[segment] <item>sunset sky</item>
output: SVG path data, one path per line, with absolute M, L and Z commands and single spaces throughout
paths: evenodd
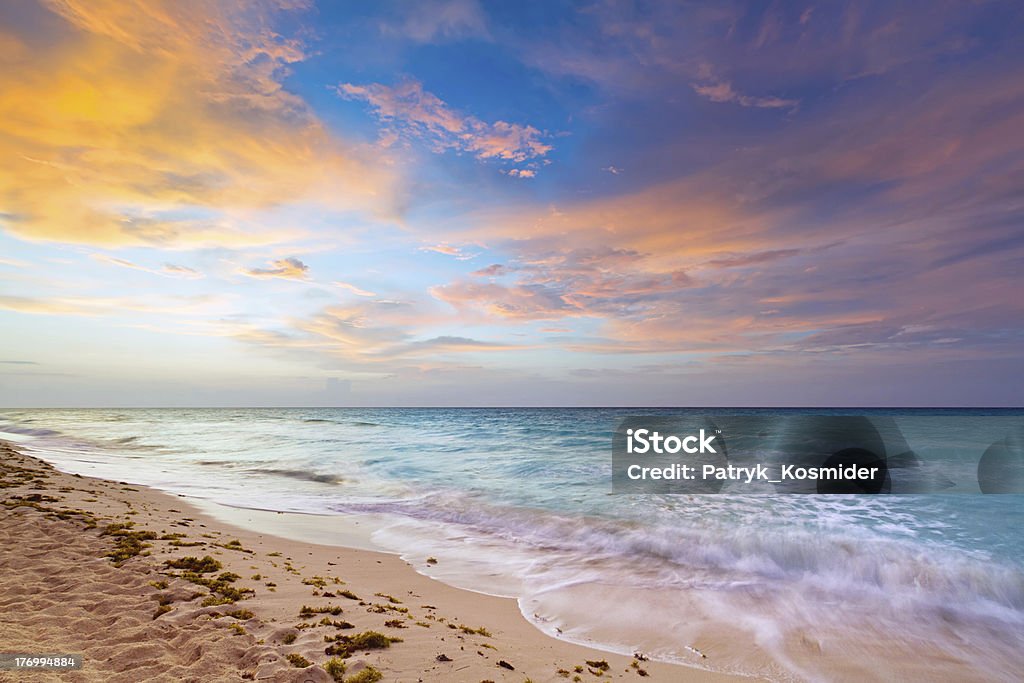
M 1024 352 L 1024 4 L 1017 2 L 475 2 L 471 0 L 354 3 L 74 1 L 16 2 L 0 5 L 0 400 L 6 406 L 152 405 L 1021 405 Z

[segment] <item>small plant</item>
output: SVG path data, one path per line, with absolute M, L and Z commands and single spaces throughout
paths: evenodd
M 319 625 L 324 626 L 332 626 L 340 630 L 350 629 L 354 628 L 354 625 L 346 621 L 331 620 L 330 618 L 325 616 L 320 620 Z
M 325 671 L 338 683 L 343 683 L 343 677 L 346 670 L 345 661 L 337 657 L 333 657 L 324 664 Z
M 352 600 L 356 600 L 356 601 L 360 600 L 359 596 L 358 596 L 351 591 L 346 589 L 339 592 L 338 595 Z
M 480 635 L 486 637 L 493 637 L 490 631 L 484 627 L 480 627 L 475 629 L 464 625 L 460 624 L 457 628 L 462 632 L 466 634 L 475 635 Z
M 254 552 L 250 550 L 245 548 L 244 548 L 239 540 L 235 539 L 223 544 L 214 544 L 220 547 L 227 549 L 251 554 Z
M 255 614 L 251 611 L 246 609 L 242 609 L 226 612 L 226 616 L 228 616 L 240 620 L 248 620 L 254 618 Z
M 344 658 L 351 656 L 354 652 L 362 650 L 383 649 L 389 648 L 393 642 L 402 642 L 402 639 L 390 637 L 375 631 L 367 631 L 352 636 L 340 635 L 333 637 L 334 644 L 325 649 L 325 653 L 329 655 L 338 655 Z
M 154 620 L 167 613 L 172 611 L 173 607 L 169 604 L 160 604 L 157 608 L 153 616 Z
M 393 604 L 402 604 L 402 601 L 395 597 L 388 594 L 380 593 L 382 592 L 376 592 L 375 596 L 384 598 Z
M 289 645 L 295 642 L 297 638 L 297 634 L 293 632 L 285 634 L 282 638 L 282 643 Z
M 234 604 L 234 600 L 226 596 L 210 595 L 201 602 L 201 606 L 204 607 L 216 606 L 228 604 Z
M 172 560 L 165 561 L 165 566 L 171 568 L 183 570 L 197 574 L 210 573 L 223 569 L 221 563 L 213 557 L 207 555 L 200 559 L 193 556 L 188 556 Z
M 345 683 L 376 683 L 382 679 L 383 675 L 379 670 L 372 666 L 368 666 L 357 673 L 345 679 Z
M 309 668 L 313 663 L 301 655 L 297 653 L 289 653 L 286 658 L 291 665 L 296 668 Z
M 116 564 L 120 565 L 132 557 L 138 556 L 147 548 L 152 547 L 143 541 L 154 540 L 158 537 L 154 531 L 132 531 L 133 522 L 125 523 L 114 523 L 107 526 L 101 535 L 116 536 L 114 549 L 106 555 Z
M 301 618 L 306 618 L 311 617 L 316 614 L 330 614 L 336 616 L 341 614 L 344 610 L 339 606 L 330 605 L 323 607 L 311 607 L 307 605 L 303 605 L 301 608 L 298 616 Z

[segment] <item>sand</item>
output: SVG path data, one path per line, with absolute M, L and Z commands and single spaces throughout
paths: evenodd
M 82 654 L 83 669 L 63 672 L 0 672 L 0 681 L 321 681 L 373 679 L 377 670 L 385 681 L 640 681 L 751 681 L 700 669 L 612 654 L 549 637 L 524 620 L 514 600 L 460 590 L 423 576 L 396 555 L 297 541 L 238 528 L 204 513 L 182 498 L 139 486 L 62 473 L 0 441 L 0 652 Z M 346 671 L 335 678 L 325 670 L 328 646 L 335 645 Z M 172 563 L 208 557 L 214 559 L 192 575 Z M 299 614 L 305 605 L 316 613 Z

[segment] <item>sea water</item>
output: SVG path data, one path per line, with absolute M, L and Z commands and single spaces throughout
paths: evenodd
M 716 411 L 608 409 L 162 409 L 0 410 L 0 429 L 29 452 L 67 471 L 142 484 L 230 506 L 381 519 L 371 540 L 379 547 L 402 554 L 421 570 L 460 587 L 517 598 L 525 617 L 552 635 L 623 652 L 778 679 L 822 677 L 806 649 L 860 659 L 883 653 L 931 652 L 965 664 L 982 678 L 1015 680 L 1024 667 L 1024 495 L 785 496 L 781 495 L 616 495 L 611 492 L 611 438 L 622 418 L 639 414 L 712 414 Z M 977 410 L 857 411 L 900 416 L 1021 416 L 1021 411 Z M 750 645 L 703 657 L 711 633 Z M 718 411 L 785 420 L 786 410 Z M 957 435 L 934 433 L 922 437 L 949 444 Z M 799 413 L 848 414 L 850 410 L 804 410 Z

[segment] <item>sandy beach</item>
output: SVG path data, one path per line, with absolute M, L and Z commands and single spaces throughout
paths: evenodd
M 83 669 L 64 672 L 0 672 L 2 681 L 229 681 L 233 680 L 304 681 L 579 681 L 617 680 L 704 681 L 750 680 L 629 656 L 617 655 L 561 641 L 543 634 L 523 619 L 514 600 L 460 590 L 421 575 L 395 555 L 299 542 L 234 527 L 203 513 L 182 498 L 139 486 L 67 474 L 0 442 L 0 487 L 0 649 L 5 652 L 83 654 Z

